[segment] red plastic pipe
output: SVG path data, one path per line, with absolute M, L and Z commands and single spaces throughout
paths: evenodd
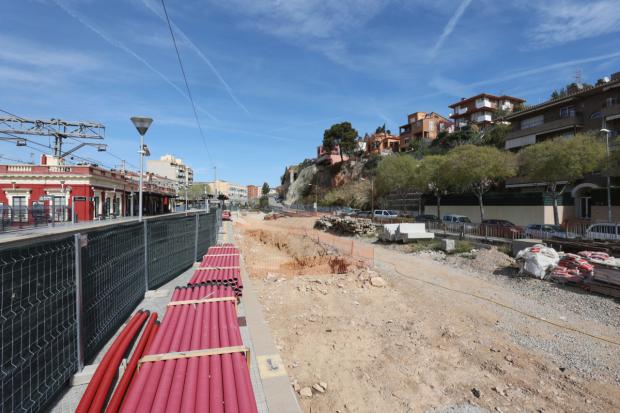
M 143 312 L 136 323 L 131 328 L 120 343 L 116 348 L 103 376 L 99 386 L 89 409 L 89 413 L 101 413 L 113 382 L 114 378 L 117 374 L 119 366 L 131 343 L 138 334 L 141 328 L 148 316 L 148 312 Z
M 131 329 L 131 328 L 138 320 L 143 312 L 142 310 L 139 310 L 130 320 L 112 344 L 110 348 L 101 361 L 89 383 L 76 409 L 76 413 L 86 413 L 91 405 L 104 374 L 117 346 L 119 345 Z
M 134 376 L 138 362 L 142 355 L 149 341 L 153 336 L 152 332 L 155 330 L 156 322 L 158 316 L 155 312 L 150 315 L 141 337 L 135 349 L 124 373 L 116 388 L 110 401 L 106 409 L 106 413 L 116 413 L 120 407 L 123 399 L 131 381 Z
M 159 375 L 156 375 L 157 371 L 153 372 L 159 363 L 146 363 L 141 368 L 132 385 L 121 408 L 121 412 L 133 413 L 136 412 L 140 403 L 148 401 L 152 402 L 156 390 L 156 384 L 159 379 Z M 157 354 L 169 347 L 168 342 L 172 339 L 170 325 L 174 326 L 178 320 L 178 313 L 168 309 L 159 328 L 159 331 L 152 344 L 146 351 L 146 355 Z M 172 300 L 175 301 L 179 300 L 178 289 L 173 294 Z M 151 405 L 145 406 L 145 411 L 149 411 Z

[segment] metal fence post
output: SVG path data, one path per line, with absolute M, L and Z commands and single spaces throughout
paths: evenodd
M 199 215 L 197 212 L 195 215 L 195 233 L 194 252 L 194 262 L 197 260 L 198 256 L 198 249 L 199 229 Z
M 145 292 L 149 290 L 148 275 L 148 235 L 147 220 L 143 220 L 144 236 L 144 266 L 145 288 Z
M 76 347 L 77 351 L 76 352 L 78 371 L 82 371 L 84 367 L 84 356 L 82 334 L 82 312 L 83 308 L 82 303 L 82 235 L 78 233 L 74 235 L 75 253 L 75 291 L 76 297 L 75 301 L 76 305 Z

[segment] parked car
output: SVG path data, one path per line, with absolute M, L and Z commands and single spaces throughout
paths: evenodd
M 534 238 L 547 239 L 551 238 L 562 239 L 575 239 L 579 238 L 578 234 L 571 232 L 563 230 L 559 225 L 535 224 L 529 224 L 525 229 L 524 233 L 527 238 Z
M 385 219 L 385 220 L 398 218 L 398 214 L 394 211 L 390 210 L 374 210 L 373 217 L 376 219 Z
M 516 225 L 509 221 L 500 219 L 486 219 L 488 220 L 483 220 L 480 226 L 480 235 L 492 237 L 507 238 L 517 238 L 521 237 L 523 232 L 523 228 Z
M 469 217 L 462 215 L 453 214 L 443 215 L 442 221 L 446 223 L 467 223 L 471 224 L 471 221 Z
M 230 221 L 232 220 L 231 213 L 229 210 L 223 210 L 222 213 L 222 221 Z
M 345 207 L 336 211 L 335 210 L 335 214 L 341 216 L 353 216 L 358 210 L 353 208 L 347 207 Z
M 440 221 L 438 217 L 436 215 L 428 214 L 420 214 L 415 217 L 415 221 L 418 222 L 438 222 Z
M 585 238 L 593 240 L 620 240 L 620 224 L 614 223 L 602 223 L 600 224 L 594 224 L 589 226 L 586 230 Z
M 365 218 L 369 219 L 373 216 L 372 215 L 371 211 L 358 211 L 353 215 L 356 217 L 361 218 Z

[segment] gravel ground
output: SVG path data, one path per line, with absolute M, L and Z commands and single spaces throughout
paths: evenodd
M 508 255 L 496 250 L 490 250 L 495 252 L 479 251 L 471 258 L 464 254 L 457 256 L 448 256 L 440 251 L 424 251 L 412 255 L 431 259 L 465 271 L 466 274 L 499 284 L 517 292 L 524 297 L 554 309 L 561 313 L 572 313 L 580 315 L 584 320 L 595 320 L 605 325 L 620 328 L 620 300 L 609 297 L 587 292 L 578 287 L 562 285 L 524 275 L 518 275 L 518 269 L 504 266 L 512 260 Z M 485 263 L 478 263 L 479 255 L 486 255 L 480 259 Z M 559 318 L 567 318 L 560 313 Z
M 465 405 L 448 406 L 440 408 L 428 410 L 428 411 L 424 413 L 489 413 L 489 411 L 480 407 L 469 404 L 463 404 Z

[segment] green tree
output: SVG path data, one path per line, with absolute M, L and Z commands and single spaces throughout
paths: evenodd
M 375 180 L 375 186 L 379 194 L 387 194 L 393 192 L 403 194 L 415 187 L 415 177 L 417 173 L 418 165 L 418 161 L 411 156 L 403 154 L 397 154 L 383 158 L 378 165 Z
M 515 175 L 517 171 L 515 157 L 511 152 L 505 152 L 493 147 L 485 146 L 463 145 L 452 150 L 448 155 L 448 163 L 445 171 L 454 186 L 464 192 L 473 192 L 478 199 L 480 211 L 480 222 L 484 221 L 484 211 L 483 196 L 487 192 L 496 184 L 506 179 Z
M 188 199 L 193 200 L 204 200 L 206 195 L 212 195 L 212 192 L 210 188 L 207 184 L 199 183 L 193 183 L 188 189 Z
M 490 129 L 486 130 L 482 138 L 482 143 L 486 145 L 491 145 L 496 147 L 499 149 L 504 149 L 506 137 L 511 130 L 511 126 L 507 124 L 501 123 L 493 125 Z
M 323 140 L 323 147 L 325 151 L 329 153 L 337 146 L 339 147 L 339 152 L 341 157 L 341 161 L 343 161 L 343 153 L 349 154 L 353 152 L 357 145 L 356 141 L 358 137 L 358 132 L 352 126 L 350 122 L 344 122 L 332 125 L 329 129 L 325 130 Z
M 567 184 L 571 183 L 589 173 L 600 170 L 604 167 L 605 151 L 605 146 L 600 140 L 588 135 L 579 134 L 571 138 L 557 138 L 526 147 L 518 155 L 520 173 L 534 182 L 544 183 L 553 200 L 554 223 L 559 225 L 558 200 L 566 188 Z
M 370 207 L 371 186 L 368 180 L 361 181 L 351 182 L 335 188 L 330 189 L 325 195 L 322 200 L 322 204 L 329 205 L 348 206 L 348 207 L 364 209 Z
M 437 216 L 441 217 L 441 197 L 450 190 L 452 183 L 449 176 L 444 171 L 446 170 L 448 159 L 447 155 L 428 155 L 421 159 L 414 181 L 415 187 L 422 192 L 427 193 L 431 193 L 436 197 Z
M 262 208 L 266 207 L 269 203 L 268 199 L 268 195 L 270 191 L 270 187 L 268 183 L 264 182 L 261 189 L 261 193 L 262 195 L 259 200 L 259 207 Z
M 474 143 L 478 143 L 480 140 L 481 134 L 477 125 L 467 125 L 456 131 L 448 134 L 439 134 L 438 137 L 431 142 L 431 146 L 438 146 L 446 148 L 453 148 L 462 145 Z

